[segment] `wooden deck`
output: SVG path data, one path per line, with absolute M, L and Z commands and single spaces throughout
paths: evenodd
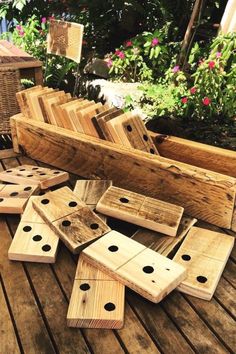
M 10 215 L 0 215 L 0 222 L 0 354 L 27 353 L 69 353 L 94 353 L 105 354 L 132 353 L 136 354 L 161 353 L 171 354 L 176 353 L 236 353 L 236 327 L 235 323 L 236 313 L 236 245 L 231 255 L 213 298 L 210 302 L 202 300 L 174 291 L 159 304 L 152 304 L 126 288 L 126 299 L 125 322 L 124 328 L 120 330 L 71 329 L 66 326 L 66 315 L 75 272 L 77 259 L 61 243 L 56 263 L 52 265 L 9 261 L 7 255 L 8 249 L 19 221 L 19 217 Z M 24 156 L 10 157 L 11 153 L 0 151 L 0 170 L 17 166 L 24 163 L 38 164 Z M 110 226 L 128 235 L 132 235 L 137 230 L 135 226 L 110 219 Z M 77 177 L 72 175 L 68 185 L 73 186 Z M 209 225 L 203 224 L 207 228 L 219 229 Z

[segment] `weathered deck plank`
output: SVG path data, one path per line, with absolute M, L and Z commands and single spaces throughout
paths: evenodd
M 174 291 L 158 305 L 150 303 L 131 291 L 127 291 L 127 298 L 125 324 L 123 329 L 116 331 L 111 330 L 71 329 L 66 326 L 66 314 L 73 283 L 77 257 L 70 254 L 68 250 L 61 244 L 57 260 L 54 265 L 14 262 L 9 261 L 7 257 L 8 248 L 19 221 L 19 217 L 13 216 L 0 217 L 0 250 L 1 254 L 0 263 L 1 278 L 4 289 L 0 286 L 0 304 L 5 321 L 0 323 L 0 344 L 3 337 L 4 352 L 18 353 L 21 351 L 27 353 L 83 353 L 114 354 L 129 353 L 134 354 L 151 353 L 191 353 L 195 352 L 204 353 L 234 353 L 236 346 L 235 334 L 236 305 L 235 275 L 236 265 L 236 245 L 233 251 L 211 302 L 198 299 Z M 24 163 L 38 164 L 24 155 L 16 158 L 4 158 L 0 164 L 0 169 L 11 168 Z M 111 222 L 120 230 L 130 235 L 136 227 L 125 223 L 118 224 L 115 219 Z M 72 187 L 76 180 L 73 174 L 69 183 Z M 205 223 L 204 227 L 224 231 Z M 10 350 L 6 350 L 6 345 L 10 346 Z M 9 312 L 11 308 L 11 317 Z

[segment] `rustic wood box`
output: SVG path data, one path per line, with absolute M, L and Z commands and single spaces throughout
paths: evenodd
M 19 114 L 11 117 L 11 123 L 14 146 L 16 153 L 20 149 L 32 158 L 86 178 L 111 179 L 116 186 L 138 192 L 183 206 L 187 214 L 218 226 L 230 229 L 236 230 L 234 218 L 236 186 L 236 152 L 222 149 L 178 138 L 166 137 L 151 133 L 162 157 L 142 152 L 131 148 L 127 148 L 116 144 L 34 120 L 28 119 Z

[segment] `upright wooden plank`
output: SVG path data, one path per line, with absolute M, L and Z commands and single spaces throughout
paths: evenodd
M 67 316 L 67 323 L 69 327 L 92 328 L 106 328 L 110 329 L 115 328 L 122 328 L 124 321 L 124 303 L 125 287 L 120 283 L 86 262 L 81 255 L 79 259 L 75 277 L 74 283 Z
M 76 195 L 66 186 L 55 191 L 46 193 L 46 194 L 33 200 L 33 206 L 43 219 L 65 244 L 73 253 L 77 253 L 90 242 L 107 233 L 110 229 L 94 212 L 89 209 L 83 201 L 76 197 Z
M 181 207 L 139 194 L 123 189 L 111 186 L 104 194 L 99 201 L 96 207 L 96 210 L 106 215 L 112 216 L 144 227 L 156 231 L 163 233 L 170 236 L 176 236 L 179 225 L 184 209 Z
M 14 168 L 8 169 L 6 171 L 0 172 L 0 180 L 10 183 L 21 184 L 26 185 L 28 184 L 40 186 L 41 189 L 46 189 L 66 181 L 69 179 L 69 174 L 66 172 L 53 169 L 40 167 L 33 165 L 28 165 L 24 165 L 18 166 Z
M 109 130 L 106 123 L 112 119 L 123 114 L 124 112 L 124 111 L 120 109 L 116 109 L 113 111 L 108 113 L 101 116 L 100 115 L 96 116 L 92 119 L 93 123 L 97 130 L 101 138 L 110 141 L 114 142 L 112 135 Z M 96 123 L 93 122 L 95 121 Z
M 236 152 L 234 151 L 221 148 L 205 144 L 200 143 L 177 137 L 157 134 L 149 131 L 150 134 L 153 140 L 156 145 L 159 152 L 163 157 L 175 160 L 195 166 L 206 169 L 223 174 L 233 177 L 236 177 L 236 170 L 235 166 L 236 162 Z
M 235 198 L 236 182 L 234 178 L 172 160 L 131 149 L 87 136 L 83 134 L 68 132 L 64 129 L 52 127 L 43 123 L 27 120 L 18 116 L 11 119 L 16 122 L 18 142 L 30 157 L 58 167 L 87 178 L 93 178 L 112 179 L 115 186 L 127 189 L 182 206 L 187 214 L 224 228 L 231 228 L 231 224 Z
M 183 243 L 174 258 L 176 262 L 186 267 L 188 271 L 188 277 L 179 285 L 178 290 L 191 295 L 207 300 L 211 300 L 227 261 L 234 244 L 234 237 L 224 234 L 200 228 L 193 227 L 189 232 Z
M 7 306 L 6 300 L 3 291 L 2 285 L 0 282 L 0 306 L 1 310 L 0 323 L 0 352 L 2 353 L 6 353 L 19 354 L 20 350 L 17 341 L 13 325 Z
M 99 136 L 92 122 L 92 118 L 97 114 L 104 111 L 105 108 L 104 107 L 101 103 L 97 103 L 81 110 L 77 111 L 77 117 L 82 127 L 83 131 L 85 134 L 99 138 Z
M 148 152 L 152 154 L 159 154 L 156 147 L 153 142 L 140 116 L 131 112 L 128 112 L 111 120 L 106 123 L 108 128 L 113 136 L 114 142 L 121 143 L 126 146 L 141 150 L 142 151 Z
M 117 280 L 151 301 L 156 303 L 160 301 L 178 285 L 182 280 L 186 278 L 186 272 L 184 267 L 179 267 L 176 263 L 161 255 L 149 249 L 135 241 L 115 231 L 111 231 L 100 239 L 85 249 L 82 253 L 88 262 L 109 274 Z

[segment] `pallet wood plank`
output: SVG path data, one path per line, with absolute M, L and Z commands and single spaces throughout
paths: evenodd
M 66 181 L 69 179 L 69 174 L 66 172 L 53 169 L 46 168 L 40 167 L 33 165 L 29 165 L 25 164 L 25 165 L 18 166 L 14 168 L 7 169 L 6 171 L 0 172 L 0 180 L 10 183 L 20 184 L 27 185 L 25 184 L 39 185 L 41 189 L 46 189 L 48 188 Z
M 65 244 L 73 253 L 77 253 L 90 242 L 110 231 L 110 228 L 92 211 L 91 211 L 81 199 L 77 198 L 75 194 L 67 187 L 63 187 L 55 191 L 46 193 L 45 195 L 39 197 L 33 201 L 33 205 L 36 210 L 43 219 Z
M 181 207 L 139 194 L 123 189 L 112 186 L 108 188 L 97 204 L 96 209 L 97 211 L 109 216 L 115 217 L 155 231 L 161 232 L 170 236 L 176 236 L 180 221 L 182 217 L 184 209 Z
M 16 123 L 18 142 L 30 157 L 66 170 L 87 178 L 93 178 L 112 179 L 115 186 L 127 189 L 182 206 L 187 214 L 224 228 L 231 228 L 231 224 L 235 198 L 236 182 L 234 178 L 192 166 L 176 161 L 134 150 L 91 137 L 89 139 L 83 134 L 70 132 L 58 127 L 52 127 L 43 123 L 25 119 L 18 116 L 11 119 Z
M 124 323 L 124 301 L 125 287 L 120 283 L 89 264 L 80 255 L 77 268 L 71 297 L 67 315 L 67 323 L 69 327 L 90 328 L 106 328 L 110 329 L 115 328 L 121 328 Z
M 86 261 L 106 272 L 120 282 L 129 287 L 151 301 L 157 303 L 177 286 L 186 276 L 185 268 L 177 266 L 174 262 L 163 256 L 149 249 L 135 241 L 115 231 L 111 231 L 100 239 L 85 249 L 82 253 Z
M 236 152 L 229 150 L 205 144 L 181 138 L 173 136 L 163 135 L 154 133 L 150 131 L 149 132 L 161 156 L 206 169 L 233 177 L 236 177 L 236 171 L 235 167 L 236 161 Z
M 100 137 L 103 139 L 114 142 L 112 135 L 109 130 L 106 123 L 112 119 L 119 116 L 124 113 L 124 111 L 120 109 L 115 109 L 114 111 L 106 114 L 102 116 L 94 117 L 92 121 L 96 121 L 96 123 L 94 124 L 98 132 Z
M 19 354 L 20 352 L 17 341 L 14 329 L 8 309 L 1 282 L 0 284 L 0 306 L 1 310 L 0 323 L 0 352 L 2 353 L 6 353 Z
M 207 300 L 211 300 L 227 261 L 234 244 L 234 238 L 228 235 L 196 227 L 193 227 L 189 232 L 177 253 L 173 259 L 178 263 L 181 264 L 187 268 L 188 272 L 187 278 L 178 286 L 178 290 L 185 293 Z

